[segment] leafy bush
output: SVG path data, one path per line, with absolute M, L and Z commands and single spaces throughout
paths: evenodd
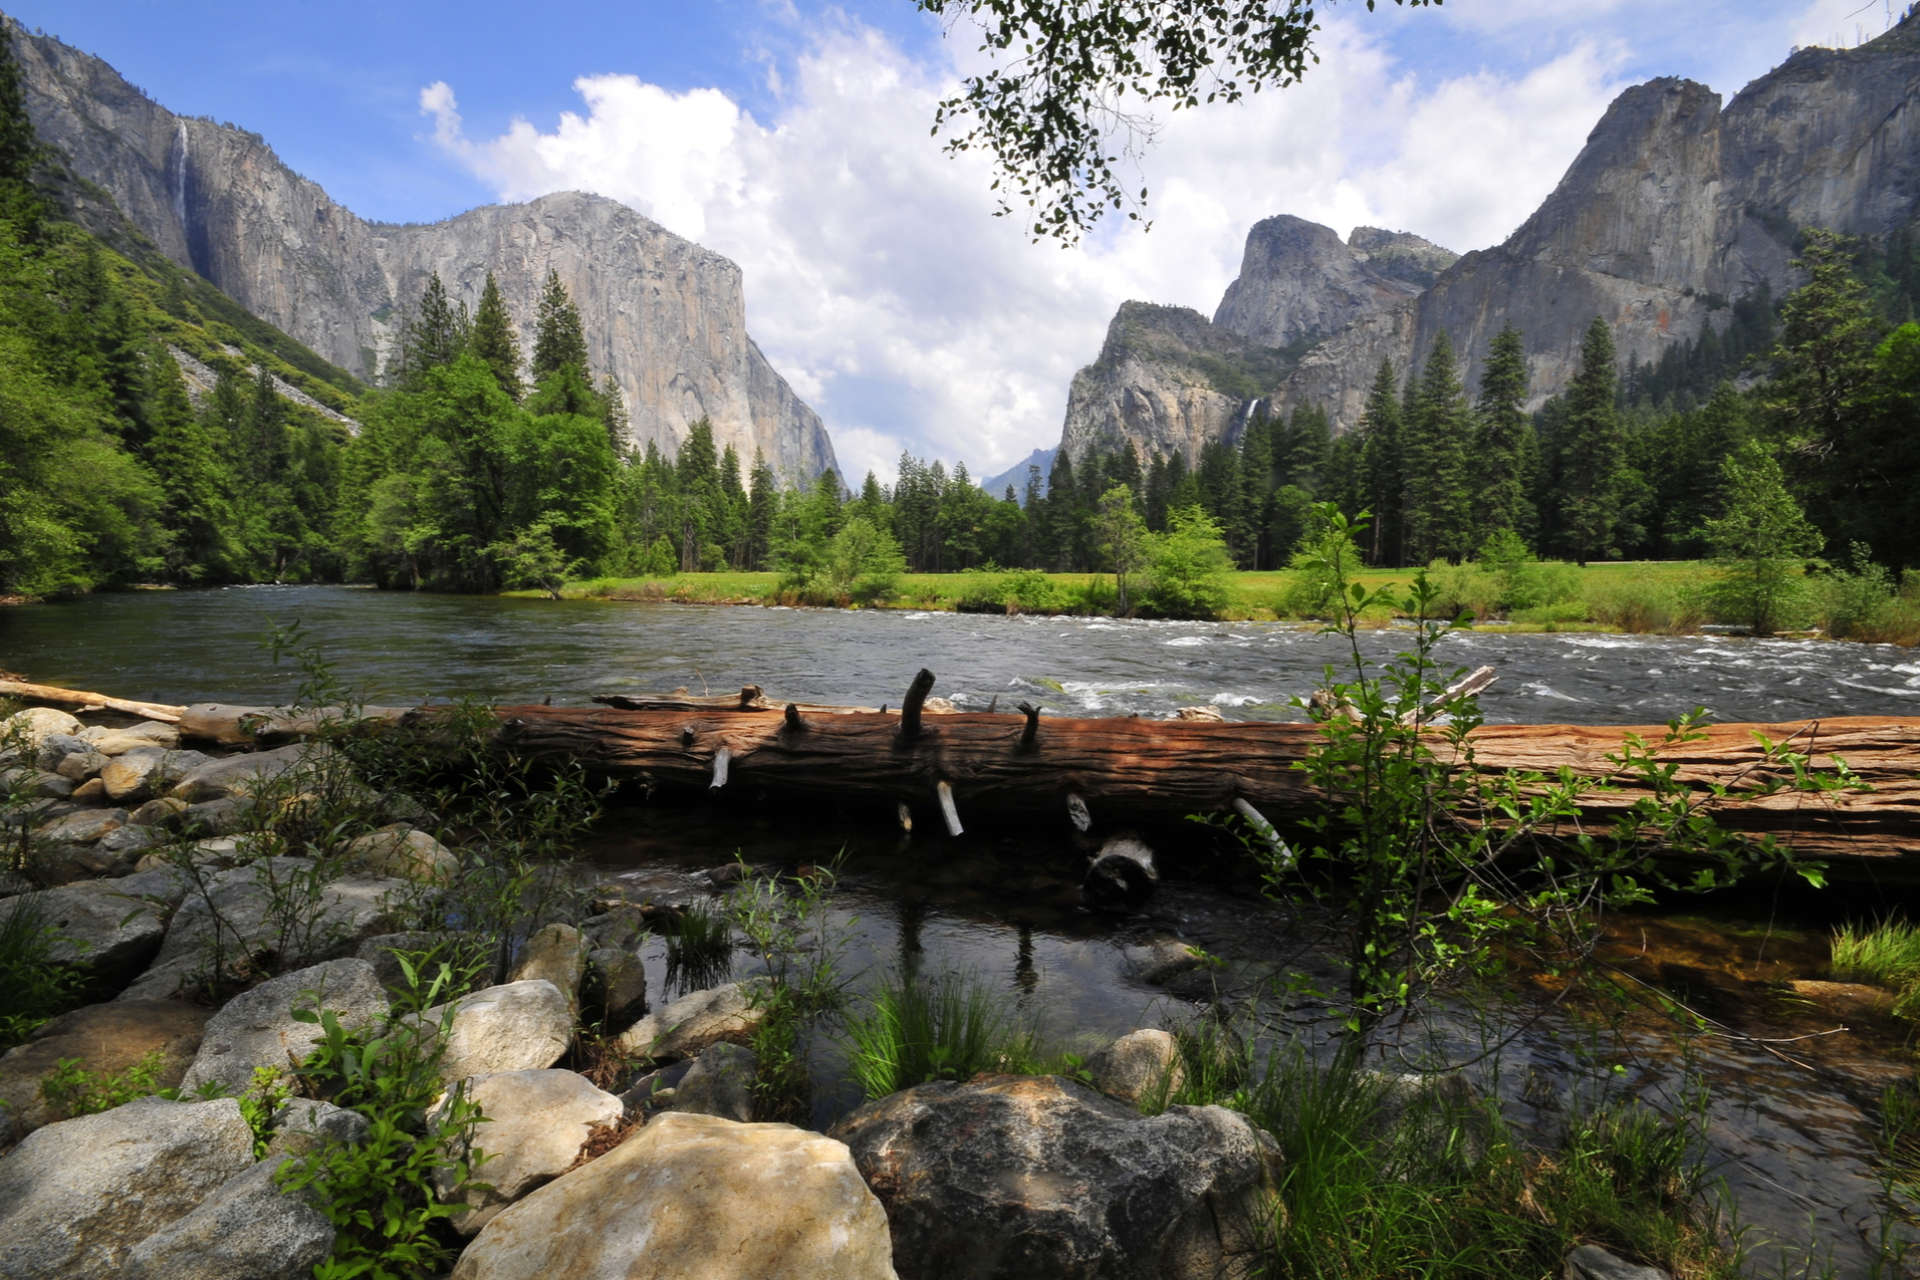
M 80 973 L 51 957 L 55 930 L 34 896 L 23 893 L 0 908 L 0 990 L 7 994 L 0 1008 L 0 1050 L 24 1042 L 32 1032 L 59 1013 L 77 1004 L 83 985 Z
M 1197 506 L 1169 512 L 1167 531 L 1153 541 L 1145 605 L 1149 612 L 1164 618 L 1209 619 L 1218 618 L 1230 601 L 1233 564 L 1218 523 Z
M 103 1075 L 87 1071 L 78 1058 L 63 1058 L 40 1081 L 39 1094 L 61 1118 L 72 1118 L 104 1111 L 159 1091 L 158 1077 L 165 1064 L 165 1054 L 156 1048 L 118 1075 Z
M 445 1090 L 439 1072 L 453 1015 L 450 1003 L 436 1022 L 424 1016 L 431 1007 L 447 1000 L 456 977 L 444 963 L 429 978 L 407 955 L 396 955 L 404 978 L 387 1025 L 369 1032 L 348 1031 L 332 1010 L 295 1009 L 294 1018 L 321 1026 L 322 1040 L 299 1068 L 305 1092 L 358 1112 L 369 1120 L 369 1133 L 357 1143 L 333 1139 L 282 1166 L 275 1179 L 284 1190 L 311 1189 L 336 1232 L 332 1255 L 315 1269 L 316 1280 L 344 1280 L 351 1276 L 424 1277 L 445 1273 L 458 1247 L 442 1223 L 467 1207 L 458 1198 L 476 1184 L 473 1134 L 485 1118 L 461 1082 Z M 434 1179 L 446 1171 L 456 1186 L 450 1197 L 441 1196 Z
M 749 1000 L 764 1013 L 751 1038 L 759 1073 L 756 1085 L 764 1112 L 774 1119 L 799 1119 L 805 1116 L 809 1094 L 806 1042 L 816 1021 L 844 1005 L 845 981 L 837 966 L 844 939 L 830 924 L 827 902 L 839 874 L 836 865 L 812 868 L 786 882 L 774 874 L 753 873 L 742 864 L 742 877 L 727 898 L 726 916 L 747 940 L 748 948 L 763 967 L 764 978 L 747 986 Z

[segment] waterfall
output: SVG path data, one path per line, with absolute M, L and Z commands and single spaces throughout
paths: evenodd
M 1245 432 L 1264 401 L 1264 397 L 1249 400 L 1243 411 L 1233 437 L 1236 440 L 1244 437 Z
M 178 127 L 172 165 L 172 195 L 173 207 L 183 239 L 187 237 L 188 223 L 186 196 L 188 154 L 189 145 L 186 119 L 178 120 Z

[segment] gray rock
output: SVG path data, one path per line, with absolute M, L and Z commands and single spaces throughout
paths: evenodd
M 92 844 L 107 834 L 125 825 L 128 815 L 124 810 L 116 809 L 88 809 L 73 813 L 44 824 L 33 831 L 34 839 L 51 843 Z
M 17 739 L 29 750 L 36 752 L 48 737 L 57 735 L 66 736 L 78 735 L 82 728 L 81 722 L 71 714 L 51 708 L 35 707 L 17 712 L 0 721 L 0 740 Z
M 167 919 L 184 895 L 185 885 L 177 875 L 161 870 L 112 879 L 78 881 L 28 896 L 52 932 L 48 954 L 54 961 L 79 967 L 95 985 L 110 990 L 119 988 L 140 972 L 157 953 L 165 936 Z M 10 909 L 9 900 L 0 903 L 0 914 Z
M 1572 1250 L 1565 1260 L 1561 1280 L 1673 1280 L 1669 1273 L 1656 1268 L 1629 1263 L 1597 1245 L 1581 1245 Z
M 92 744 L 95 749 L 108 756 L 117 756 L 129 751 L 151 747 L 173 749 L 179 747 L 180 733 L 176 726 L 155 721 L 144 721 L 124 728 L 111 728 L 92 726 L 82 729 L 77 736 Z
M 268 1142 L 267 1155 L 303 1155 L 330 1144 L 355 1145 L 364 1142 L 371 1132 L 371 1122 L 360 1113 L 318 1100 L 297 1097 L 282 1104 L 272 1116 L 272 1135 Z
M 281 967 L 314 963 L 352 950 L 361 939 L 392 928 L 389 901 L 407 889 L 406 882 L 360 877 L 346 878 L 322 885 L 310 896 L 303 887 L 315 864 L 300 858 L 266 858 L 205 876 L 208 893 L 190 892 L 174 915 L 154 962 L 122 994 L 122 998 L 169 998 L 212 963 L 216 916 L 225 923 L 217 935 L 230 968 L 243 957 L 268 956 Z M 275 901 L 298 905 L 292 912 L 276 911 Z
M 172 830 L 179 826 L 188 809 L 186 802 L 173 797 L 159 797 L 146 802 L 129 814 L 129 825 L 158 827 L 164 830 Z
M 190 804 L 178 819 L 177 829 L 187 834 L 202 837 L 220 837 L 244 833 L 255 829 L 254 806 L 250 798 L 242 796 L 229 796 Z M 179 797 L 166 797 L 184 803 Z
M 325 1215 L 316 1207 L 311 1193 L 285 1193 L 275 1185 L 274 1176 L 287 1157 L 273 1155 L 226 1182 L 186 1215 L 146 1238 L 133 1248 L 122 1274 L 128 1280 L 304 1280 L 331 1250 L 335 1232 Z
M 197 751 L 171 750 L 154 746 L 145 746 L 129 750 L 111 760 L 98 771 L 111 802 L 139 805 L 212 761 L 209 757 Z
M 1411 235 L 1399 240 L 1374 228 L 1366 242 L 1373 252 L 1343 242 L 1333 230 L 1287 214 L 1259 221 L 1248 233 L 1239 277 L 1229 285 L 1213 317 L 1213 323 L 1247 340 L 1268 347 L 1284 347 L 1306 338 L 1327 336 L 1400 301 L 1413 298 L 1458 256 Z M 1425 246 L 1426 280 L 1408 279 L 1407 268 L 1417 260 L 1415 246 Z
M 1130 1105 L 1138 1105 L 1144 1100 L 1164 1101 L 1184 1083 L 1184 1071 L 1176 1038 L 1164 1030 L 1140 1029 L 1123 1035 L 1088 1059 L 1087 1070 L 1095 1089 Z
M 457 856 L 430 834 L 403 823 L 396 823 L 350 841 L 340 850 L 344 860 L 371 873 L 432 883 L 451 881 L 458 873 L 460 865 Z
M 647 1012 L 647 980 L 644 962 L 633 950 L 616 947 L 596 947 L 588 953 L 587 975 L 583 985 L 583 1013 L 604 1034 L 613 1034 L 625 1029 Z
M 67 755 L 91 751 L 91 745 L 77 734 L 61 733 L 50 733 L 39 739 L 34 758 L 39 767 L 44 770 L 53 771 Z
M 753 1120 L 753 1088 L 757 1075 L 758 1064 L 756 1054 L 743 1046 L 722 1042 L 705 1048 L 678 1080 L 664 1109 L 676 1112 L 711 1115 L 741 1122 Z
M 208 1195 L 252 1164 L 252 1135 L 235 1099 L 192 1103 L 143 1098 L 105 1112 L 49 1125 L 33 1132 L 0 1161 L 0 1272 L 14 1280 L 92 1280 L 121 1274 L 129 1254 L 142 1240 L 191 1213 Z
M 323 1033 L 316 1023 L 296 1021 L 291 1012 L 297 1008 L 330 1010 L 340 1015 L 340 1023 L 349 1030 L 377 1027 L 387 1018 L 390 1003 L 369 962 L 349 958 L 330 961 L 276 977 L 230 1000 L 208 1021 L 199 1051 L 181 1084 L 189 1093 L 210 1082 L 235 1095 L 246 1090 L 256 1067 L 270 1067 L 286 1072 L 311 1052 Z
M 141 854 L 165 842 L 164 835 L 151 828 L 128 824 L 108 833 L 95 843 L 96 849 L 120 862 L 138 859 Z
M 78 784 L 94 777 L 112 761 L 107 756 L 88 747 L 82 750 L 69 752 L 53 767 L 55 773 Z
M 212 1011 L 179 1001 L 112 1001 L 71 1010 L 39 1028 L 33 1039 L 8 1051 L 0 1060 L 0 1105 L 13 1119 L 12 1137 L 0 1132 L 0 1147 L 40 1127 L 65 1118 L 40 1092 L 41 1081 L 64 1060 L 75 1060 L 82 1069 L 99 1078 L 120 1077 L 153 1056 L 153 1089 L 177 1087 L 198 1048 L 204 1025 Z
M 664 1059 L 693 1056 L 721 1040 L 745 1042 L 764 1017 L 764 1009 L 752 1006 L 745 985 L 736 982 L 689 994 L 640 1020 L 617 1039 L 616 1050 L 631 1056 Z
M 487 988 L 464 997 L 452 1004 L 453 1015 L 439 1075 L 448 1086 L 468 1076 L 551 1067 L 566 1051 L 572 1040 L 573 1021 L 566 997 L 549 981 L 531 980 Z M 448 1005 L 430 1009 L 423 1015 L 429 1025 L 438 1026 Z
M 95 805 L 106 803 L 107 797 L 105 784 L 97 776 L 86 780 L 75 787 L 70 799 L 77 804 Z
M 634 1280 L 820 1280 L 895 1280 L 887 1218 L 840 1143 L 818 1134 L 776 1124 L 743 1125 L 709 1116 L 673 1114 L 660 1116 L 610 1152 L 542 1187 L 494 1218 L 462 1255 L 451 1280 L 546 1280 L 550 1277 L 628 1277 Z
M 569 1169 L 596 1127 L 619 1124 L 625 1111 L 620 1099 L 599 1089 L 574 1071 L 552 1069 L 497 1072 L 468 1079 L 468 1098 L 480 1106 L 485 1119 L 474 1134 L 473 1149 L 486 1157 L 477 1175 L 490 1188 L 469 1190 L 464 1197 L 470 1209 L 450 1220 L 460 1234 L 472 1236 L 505 1207 Z M 449 1170 L 437 1171 L 434 1182 L 443 1197 L 451 1197 L 458 1188 Z M 430 1121 L 445 1114 L 445 1097 L 429 1114 Z
M 509 981 L 543 979 L 552 983 L 575 1004 L 586 968 L 586 945 L 579 930 L 562 923 L 551 923 L 533 933 L 509 974 Z
M 75 788 L 72 781 L 57 774 L 35 768 L 11 767 L 0 772 L 0 790 L 16 791 L 27 796 L 44 800 L 61 800 L 70 798 Z
M 1251 1275 L 1257 1270 L 1259 1242 L 1271 1227 L 1280 1154 L 1274 1142 L 1239 1115 L 1218 1107 L 1174 1107 L 1153 1118 L 1062 1078 L 1004 1076 L 918 1086 L 861 1107 L 834 1128 L 887 1209 L 900 1273 L 908 1279 L 1097 1276 L 1114 1280 L 1174 1280 Z
M 638 949 L 649 935 L 647 912 L 639 904 L 608 904 L 608 909 L 581 922 L 580 931 L 588 940 L 590 948 L 605 948 Z
M 267 751 L 247 753 L 211 760 L 190 771 L 171 788 L 168 793 L 193 804 L 237 796 L 254 796 L 271 786 L 298 786 L 301 771 L 316 771 L 331 765 L 332 753 L 319 744 L 297 743 Z

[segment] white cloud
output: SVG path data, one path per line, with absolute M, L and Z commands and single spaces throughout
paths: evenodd
M 772 362 L 827 421 L 851 483 L 869 467 L 888 477 L 901 448 L 991 472 L 1057 440 L 1071 374 L 1095 356 L 1114 308 L 1128 297 L 1183 304 L 1209 314 L 1237 269 L 1247 227 L 1266 215 L 1289 212 L 1347 231 L 1359 222 L 1412 231 L 1460 251 L 1492 245 L 1516 227 L 1560 179 L 1624 77 L 1623 42 L 1567 30 L 1508 73 L 1474 62 L 1451 74 L 1415 73 L 1395 57 L 1393 11 L 1344 13 L 1324 19 L 1318 66 L 1296 88 L 1172 116 L 1144 160 L 1154 225 L 1150 235 L 1117 218 L 1073 251 L 1029 243 L 1017 218 L 995 219 L 984 157 L 948 157 L 928 134 L 933 108 L 977 43 L 958 32 L 939 48 L 946 65 L 917 63 L 881 35 L 846 18 L 816 22 L 801 53 L 767 69 L 776 102 L 762 122 L 716 88 L 673 93 L 631 74 L 578 79 L 584 109 L 544 127 L 518 119 L 498 138 L 464 137 L 451 87 L 436 83 L 420 93 L 437 142 L 508 200 L 574 187 L 615 197 L 741 264 L 745 274 L 750 328 Z M 1460 28 L 1517 32 L 1562 16 L 1563 4 L 1541 0 L 1500 10 L 1470 1 L 1445 6 Z M 1648 12 L 1648 0 L 1598 0 L 1581 11 L 1629 18 Z

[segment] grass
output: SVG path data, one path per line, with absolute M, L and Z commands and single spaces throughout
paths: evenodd
M 730 922 L 719 913 L 691 906 L 678 914 L 664 934 L 667 949 L 665 982 L 668 991 L 691 992 L 725 981 L 731 969 L 732 942 Z
M 1870 926 L 1841 925 L 1834 931 L 1831 942 L 1831 967 L 1834 978 L 1880 986 L 1896 992 L 1895 1012 L 1910 1018 L 1920 1013 L 1920 928 L 1904 920 L 1890 917 Z
M 1439 1078 L 1406 1079 L 1358 1069 L 1344 1057 L 1325 1065 L 1294 1049 L 1274 1053 L 1257 1072 L 1232 1070 L 1251 1065 L 1245 1050 L 1225 1052 L 1218 1035 L 1180 1037 L 1189 1077 L 1172 1102 L 1227 1104 L 1273 1134 L 1285 1158 L 1262 1274 L 1311 1280 L 1558 1275 L 1567 1252 L 1585 1242 L 1661 1267 L 1684 1280 L 1737 1276 L 1738 1259 L 1717 1244 L 1718 1220 L 1701 1196 L 1705 1177 L 1692 1126 L 1674 1123 L 1632 1099 L 1617 1099 L 1571 1110 L 1557 1131 L 1534 1143 L 1513 1132 L 1494 1106 Z
M 870 1100 L 922 1083 L 941 1079 L 965 1081 L 982 1072 L 996 1070 L 1030 1071 L 1039 1066 L 1035 1033 L 1015 1026 L 999 1007 L 998 994 L 977 976 L 950 973 L 933 980 L 913 973 L 894 975 L 869 997 L 867 1010 L 846 1020 L 850 1073 Z
M 6 991 L 5 1008 L 0 1010 L 0 1050 L 24 1042 L 34 1031 L 56 1015 L 79 1004 L 83 982 L 77 971 L 52 959 L 53 928 L 34 896 L 22 893 L 0 911 L 0 990 Z

